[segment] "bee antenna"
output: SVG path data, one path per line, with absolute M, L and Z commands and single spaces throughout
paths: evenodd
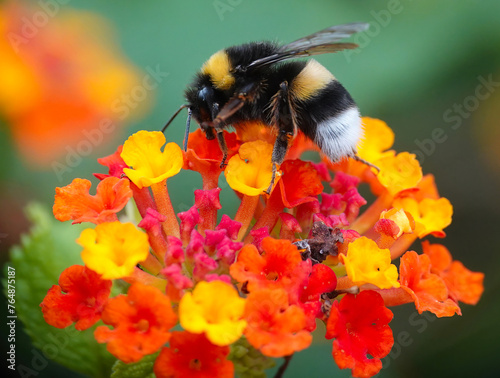
M 176 117 L 181 111 L 182 109 L 190 107 L 188 105 L 184 104 L 174 113 L 165 125 L 161 130 L 162 133 L 164 133 L 167 128 L 170 124 Z

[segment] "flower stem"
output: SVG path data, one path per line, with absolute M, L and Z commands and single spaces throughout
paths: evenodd
M 274 377 L 275 378 L 279 378 L 283 377 L 283 375 L 288 367 L 289 364 L 294 354 L 289 355 L 284 357 L 284 362 L 280 367 L 276 373 Z
M 158 275 L 163 266 L 159 260 L 154 255 L 150 254 L 149 253 L 147 259 L 140 263 L 141 267 L 142 267 L 150 273 L 154 275 Z
M 217 219 L 217 213 L 221 206 L 219 200 L 220 188 L 216 188 L 209 190 L 195 190 L 195 204 L 198 210 L 200 218 L 200 221 L 197 227 L 198 232 L 200 232 L 204 237 L 205 233 L 205 230 L 214 230 L 216 225 Z
M 254 196 L 244 195 L 241 202 L 237 212 L 234 218 L 235 221 L 240 222 L 242 226 L 239 231 L 237 241 L 241 241 L 245 235 L 252 220 L 254 216 L 260 196 Z
M 375 290 L 381 295 L 384 300 L 384 304 L 387 306 L 396 306 L 404 304 L 413 302 L 414 301 L 411 295 L 404 289 L 400 287 L 400 288 L 383 289 L 379 289 Z
M 180 238 L 180 233 L 179 224 L 176 217 L 168 192 L 166 180 L 159 183 L 152 184 L 151 187 L 156 204 L 157 209 L 159 213 L 164 215 L 168 218 L 166 220 L 162 225 L 163 229 L 166 235 L 174 236 Z
M 130 187 L 133 192 L 133 197 L 140 215 L 144 218 L 146 215 L 147 209 L 150 208 L 156 209 L 155 204 L 147 187 L 140 189 L 132 182 L 130 182 Z
M 354 286 L 356 286 L 349 278 L 348 276 L 344 276 L 342 277 L 338 277 L 337 282 L 336 290 L 345 290 L 350 288 Z
M 414 234 L 403 234 L 390 248 L 391 255 L 391 259 L 393 260 L 399 257 L 405 253 L 417 238 L 417 235 L 413 233 Z
M 136 267 L 131 275 L 127 277 L 123 278 L 126 282 L 131 284 L 135 282 L 139 282 L 144 284 L 156 287 L 159 289 L 164 291 L 167 283 L 167 281 L 154 276 Z
M 252 229 L 256 230 L 263 227 L 267 227 L 270 233 L 278 221 L 279 214 L 283 211 L 284 207 L 283 202 L 280 197 L 275 197 L 271 196 L 264 210 Z M 244 241 L 249 243 L 252 240 L 249 240 L 249 236 L 246 237 L 248 238 Z

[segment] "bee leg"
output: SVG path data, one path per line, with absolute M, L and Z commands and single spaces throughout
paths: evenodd
M 214 128 L 211 130 L 215 129 L 217 133 L 217 138 L 220 149 L 223 155 L 223 157 L 220 165 L 220 169 L 224 169 L 227 164 L 226 163 L 228 153 L 227 152 L 228 150 L 226 142 L 224 137 L 223 130 L 223 124 L 219 124 Z M 215 102 L 213 105 L 212 112 L 212 119 L 215 119 L 219 113 L 219 103 Z
M 217 129 L 217 138 L 219 145 L 220 148 L 223 155 L 222 162 L 221 160 L 220 168 L 223 169 L 227 166 L 226 162 L 228 154 L 228 150 L 226 142 L 224 136 L 222 127 L 221 129 Z
M 203 122 L 200 127 L 204 130 L 211 130 L 210 136 L 214 137 L 213 130 L 217 131 L 217 137 L 220 148 L 223 154 L 223 158 L 220 166 L 221 169 L 225 167 L 228 153 L 227 145 L 224 138 L 223 131 L 227 120 L 236 113 L 248 102 L 253 101 L 259 89 L 259 87 L 253 83 L 247 86 L 240 92 L 231 98 L 229 100 L 219 111 L 219 103 L 213 103 L 212 116 L 213 121 L 209 122 Z M 207 139 L 209 135 L 206 131 Z
M 282 164 L 290 145 L 290 143 L 296 133 L 297 127 L 295 123 L 295 113 L 289 95 L 288 84 L 285 80 L 280 86 L 280 89 L 274 97 L 272 103 L 274 125 L 278 128 L 278 134 L 273 148 L 272 157 L 272 176 L 270 185 L 266 191 L 267 195 L 270 193 L 276 180 L 277 166 Z
M 353 155 L 352 157 L 353 159 L 362 163 L 377 170 L 377 173 L 380 172 L 380 168 L 377 166 L 361 158 L 357 155 Z
M 274 185 L 276 177 L 277 169 L 277 164 L 273 162 L 272 165 L 272 176 L 270 184 L 268 188 L 265 192 L 266 194 L 270 194 L 271 191 Z

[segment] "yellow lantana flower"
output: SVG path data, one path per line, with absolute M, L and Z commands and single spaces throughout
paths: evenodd
M 416 156 L 407 152 L 403 152 L 393 156 L 386 156 L 376 161 L 375 164 L 379 167 L 380 171 L 377 176 L 379 181 L 389 192 L 393 196 L 404 190 L 416 187 L 422 178 L 422 170 L 419 163 L 416 159 Z
M 358 285 L 362 285 L 368 283 L 375 285 L 381 289 L 385 289 L 395 287 L 399 287 L 398 278 L 398 272 L 396 266 L 391 263 L 391 258 L 389 249 L 380 249 L 374 241 L 365 237 L 360 237 L 348 245 L 347 255 L 341 254 L 339 256 L 340 261 L 345 265 L 346 271 L 349 278 L 352 282 Z
M 438 199 L 426 198 L 419 202 L 414 198 L 408 197 L 394 199 L 393 206 L 396 208 L 403 209 L 412 215 L 416 223 L 415 232 L 420 239 L 431 233 L 436 236 L 441 237 L 445 236 L 443 229 L 450 225 L 452 220 L 453 208 L 449 200 L 443 197 Z
M 81 254 L 82 259 L 87 267 L 97 273 L 101 274 L 103 279 L 116 279 L 126 277 L 132 274 L 136 265 L 147 258 L 149 250 L 148 236 L 143 232 L 139 230 L 131 223 L 122 223 L 117 221 L 104 223 L 98 225 L 93 229 L 84 229 L 77 241 L 84 249 Z
M 166 142 L 165 135 L 161 132 L 151 132 L 142 130 L 130 136 L 123 146 L 123 150 L 121 156 L 125 163 L 132 167 L 132 169 L 126 168 L 123 171 L 139 188 L 152 186 L 152 184 L 161 182 L 179 173 L 183 165 L 183 156 L 181 148 L 176 143 L 168 143 L 162 152 L 161 148 Z
M 387 125 L 384 121 L 378 119 L 367 117 L 362 117 L 363 135 L 357 145 L 358 156 L 367 161 L 373 163 L 381 158 L 389 156 L 394 156 L 395 154 L 394 150 L 387 150 L 393 146 L 395 138 L 395 133 Z
M 224 173 L 229 186 L 233 189 L 243 194 L 251 196 L 258 196 L 268 189 L 272 176 L 272 157 L 273 145 L 260 140 L 245 143 L 239 148 L 238 155 L 233 156 L 229 161 Z M 274 182 L 278 181 L 279 175 Z
M 240 338 L 247 324 L 242 318 L 244 313 L 245 304 L 245 300 L 239 296 L 235 288 L 230 284 L 218 280 L 209 282 L 201 281 L 195 288 L 192 293 L 186 293 L 182 298 L 179 305 L 179 318 L 181 326 L 186 330 L 193 333 L 200 333 L 204 332 L 206 336 L 214 345 L 223 346 L 231 344 Z

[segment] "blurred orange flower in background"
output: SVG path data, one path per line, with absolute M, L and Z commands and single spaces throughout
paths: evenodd
M 145 112 L 152 97 L 152 92 L 161 76 L 144 75 L 126 59 L 116 47 L 111 27 L 106 20 L 90 12 L 78 11 L 57 3 L 31 5 L 23 1 L 10 1 L 0 6 L 0 60 L 0 115 L 6 120 L 16 147 L 31 165 L 45 167 L 56 164 L 55 160 L 74 151 L 79 155 L 88 156 L 95 147 L 99 146 L 125 121 L 132 121 Z

